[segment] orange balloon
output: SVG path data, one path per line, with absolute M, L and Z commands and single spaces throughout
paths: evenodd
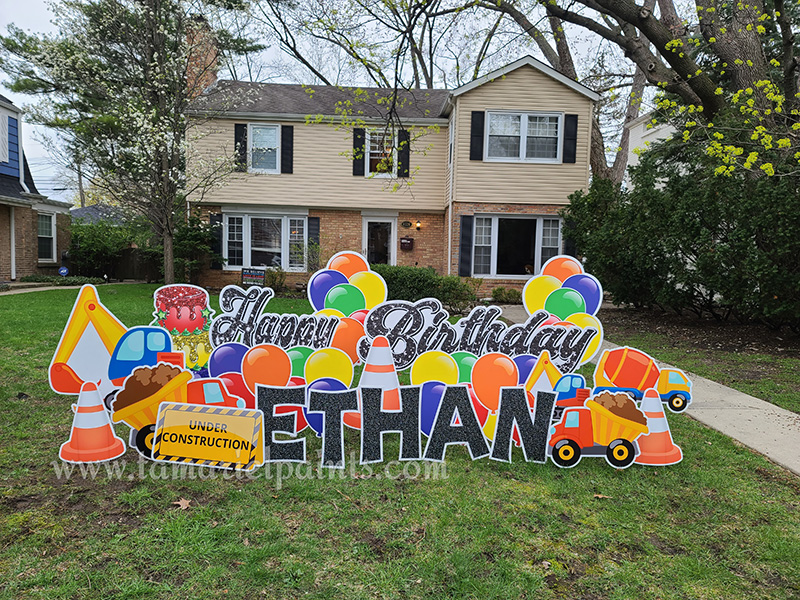
M 582 265 L 576 259 L 565 256 L 556 256 L 545 263 L 542 270 L 542 274 L 551 276 L 563 282 L 568 278 L 574 275 L 583 273 Z
M 369 271 L 369 265 L 365 259 L 359 254 L 352 252 L 342 252 L 333 256 L 329 261 L 327 265 L 327 269 L 335 270 L 343 274 L 349 279 L 353 274 L 364 271 Z
M 513 387 L 518 385 L 518 369 L 516 364 L 509 356 L 499 353 L 491 353 L 482 356 L 475 362 L 472 372 L 472 383 L 475 393 L 482 404 L 491 411 L 495 411 L 499 408 L 500 392 L 501 387 Z
M 252 393 L 256 394 L 256 384 L 259 384 L 278 387 L 287 385 L 291 377 L 291 360 L 286 352 L 278 346 L 265 344 L 252 347 L 244 356 L 242 363 L 242 373 L 245 383 Z
M 354 364 L 361 362 L 357 352 L 357 345 L 359 341 L 365 334 L 363 324 L 355 318 L 346 317 L 341 319 L 336 328 L 332 339 L 331 346 L 345 352 Z

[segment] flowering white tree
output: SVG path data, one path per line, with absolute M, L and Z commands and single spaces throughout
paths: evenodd
M 30 35 L 11 25 L 6 36 L 0 36 L 0 66 L 11 78 L 13 91 L 37 95 L 41 99 L 30 109 L 31 120 L 62 131 L 72 147 L 80 151 L 93 182 L 121 206 L 146 217 L 163 243 L 165 283 L 174 283 L 173 238 L 176 226 L 186 215 L 186 199 L 219 182 L 233 167 L 233 154 L 212 161 L 192 160 L 192 173 L 187 172 L 187 149 L 192 135 L 186 115 L 191 101 L 210 82 L 217 48 L 211 40 L 212 33 L 200 15 L 203 5 L 179 0 L 68 0 L 53 5 L 54 21 L 60 31 L 54 35 Z

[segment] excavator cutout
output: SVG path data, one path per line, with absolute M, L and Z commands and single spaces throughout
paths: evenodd
M 127 329 L 99 300 L 96 288 L 91 285 L 86 285 L 81 288 L 63 333 L 49 369 L 49 380 L 51 388 L 57 393 L 78 395 L 84 382 L 98 383 L 101 388 L 110 388 L 111 384 L 108 378 L 108 369 L 112 354 L 115 348 Z

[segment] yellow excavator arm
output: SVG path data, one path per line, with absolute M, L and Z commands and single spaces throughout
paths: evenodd
M 99 300 L 96 289 L 91 285 L 85 285 L 81 289 L 67 323 L 49 369 L 49 377 L 51 388 L 58 393 L 67 394 L 78 394 L 84 382 L 67 363 L 91 322 L 110 358 L 116 345 L 127 329 Z

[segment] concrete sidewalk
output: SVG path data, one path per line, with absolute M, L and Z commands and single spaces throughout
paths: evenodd
M 692 385 L 693 402 L 685 413 L 698 421 L 736 440 L 800 476 L 800 415 L 696 375 L 689 373 Z M 524 308 L 519 305 L 503 306 L 503 316 L 514 323 L 524 323 L 528 316 Z M 601 351 L 618 347 L 614 344 L 604 341 Z M 659 362 L 659 368 L 679 368 Z

